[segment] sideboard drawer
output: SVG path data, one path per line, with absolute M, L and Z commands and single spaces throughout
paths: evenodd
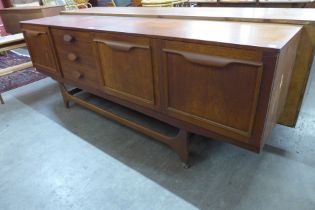
M 54 42 L 55 42 L 57 48 L 65 48 L 69 50 L 74 48 L 81 49 L 92 42 L 91 36 L 89 32 L 78 31 L 74 31 L 67 29 L 68 30 L 62 29 L 53 28 L 51 31 L 54 38 Z
M 57 55 L 59 59 L 63 76 L 67 79 L 74 80 L 88 86 L 97 88 L 100 83 L 100 77 L 99 72 L 97 66 L 97 62 L 96 57 L 94 53 L 91 36 L 89 32 L 79 32 L 70 30 L 52 29 L 52 34 L 54 42 L 56 47 Z
M 199 126 L 213 130 L 219 133 L 227 131 L 235 133 L 247 137 L 251 136 L 259 96 L 263 65 L 261 62 L 261 53 L 248 50 L 232 48 L 184 43 L 172 41 L 165 41 L 163 47 L 165 92 L 166 104 L 164 108 L 167 113 L 172 116 L 195 124 Z

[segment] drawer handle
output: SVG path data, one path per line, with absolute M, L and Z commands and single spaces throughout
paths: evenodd
M 233 63 L 238 64 L 244 64 L 259 67 L 263 65 L 261 62 L 257 62 L 238 59 L 228 58 L 217 56 L 200 54 L 196 53 L 187 52 L 175 50 L 167 49 L 163 49 L 164 52 L 178 54 L 182 56 L 187 60 L 192 63 L 209 66 L 219 67 L 221 68 Z
M 23 33 L 24 31 L 26 35 L 30 37 L 38 37 L 38 36 L 46 34 L 46 32 L 39 31 L 27 30 L 23 30 Z
M 69 58 L 67 59 L 73 62 L 75 62 L 79 60 L 79 56 L 75 55 L 77 54 L 72 53 L 68 53 L 67 57 Z
M 80 72 L 76 71 L 73 71 L 72 75 L 77 79 L 82 79 L 84 76 L 84 74 Z
M 66 34 L 63 36 L 63 40 L 66 42 L 73 42 L 75 40 L 73 36 L 68 34 Z
M 132 44 L 123 42 L 113 41 L 98 39 L 93 39 L 94 42 L 102 43 L 115 50 L 125 51 L 129 51 L 134 48 L 149 49 L 150 49 L 150 46 L 148 45 L 144 45 Z

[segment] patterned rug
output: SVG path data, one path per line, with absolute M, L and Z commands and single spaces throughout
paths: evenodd
M 0 77 L 0 93 L 2 93 L 15 88 L 23 86 L 28 84 L 42 79 L 46 77 L 46 76 L 40 73 L 34 68 L 26 68 L 28 69 L 21 70 L 7 75 L 1 76 Z M 0 55 L 0 68 L 4 68 L 15 65 L 23 63 L 30 61 L 30 58 L 26 56 L 22 56 L 15 53 L 11 51 L 10 51 L 5 55 Z

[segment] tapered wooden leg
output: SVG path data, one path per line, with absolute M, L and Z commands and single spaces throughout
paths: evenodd
M 0 95 L 0 100 L 1 104 L 4 104 L 4 101 L 1 94 Z
M 189 160 L 188 141 L 189 141 L 188 139 L 189 133 L 186 131 L 182 129 L 180 129 L 179 133 L 173 138 L 175 139 L 170 139 L 168 143 L 171 148 L 176 151 L 176 152 L 179 156 L 182 162 L 183 167 L 185 168 L 189 168 L 190 166 L 188 160 Z
M 59 87 L 63 98 L 64 104 L 66 108 L 70 108 L 70 101 L 69 101 L 67 96 L 68 96 L 67 90 L 64 84 L 63 83 L 59 83 Z

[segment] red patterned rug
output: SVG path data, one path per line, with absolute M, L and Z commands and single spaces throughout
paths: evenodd
M 9 74 L 8 75 L 0 76 L 0 93 L 2 93 L 9 90 L 26 85 L 33 82 L 40 80 L 46 77 L 46 76 L 40 73 L 34 68 L 29 68 Z M 22 56 L 10 51 L 5 55 L 0 55 L 0 68 L 4 68 L 15 65 L 23 63 L 30 61 L 30 58 L 26 56 Z

